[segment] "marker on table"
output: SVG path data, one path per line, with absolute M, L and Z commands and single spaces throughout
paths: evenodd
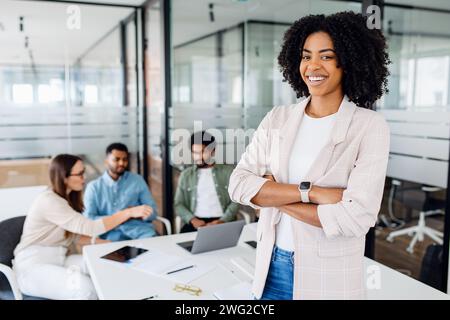
M 194 267 L 196 265 L 192 265 L 185 267 L 171 271 L 166 273 L 166 274 L 170 274 L 178 272 L 184 270 Z

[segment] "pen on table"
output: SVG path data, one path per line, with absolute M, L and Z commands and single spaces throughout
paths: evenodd
M 194 267 L 196 265 L 192 265 L 182 268 L 171 271 L 166 273 L 166 274 L 170 274 L 184 270 Z
M 148 300 L 153 299 L 158 297 L 158 295 L 155 295 L 141 299 L 142 300 Z

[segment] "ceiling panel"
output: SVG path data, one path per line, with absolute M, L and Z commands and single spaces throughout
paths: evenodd
M 145 2 L 145 0 L 78 0 L 80 1 L 73 0 L 75 2 L 94 3 L 113 4 L 120 5 L 139 6 Z M 72 3 L 72 0 L 67 0 L 67 1 L 71 1 Z
M 448 0 L 425 0 L 427 1 L 421 0 L 385 0 L 385 3 L 392 3 L 410 6 L 428 7 L 430 8 L 441 9 L 450 10 L 450 1 Z
M 80 29 L 68 29 L 67 24 L 68 16 L 67 9 L 69 4 L 49 2 L 0 0 L 0 42 L 2 46 L 0 53 L 0 63 L 7 64 L 30 64 L 31 60 L 29 52 L 31 51 L 35 64 L 62 65 L 66 63 L 71 64 L 90 47 L 111 30 L 117 26 L 120 21 L 132 13 L 133 9 L 125 8 L 84 5 L 80 5 L 81 21 Z M 23 17 L 23 32 L 19 28 L 19 17 Z M 28 36 L 28 48 L 24 47 Z

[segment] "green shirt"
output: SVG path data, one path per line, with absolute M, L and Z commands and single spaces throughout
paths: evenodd
M 179 180 L 175 196 L 174 205 L 175 212 L 185 223 L 189 223 L 191 219 L 195 217 L 194 214 L 196 207 L 198 175 L 198 168 L 194 165 L 182 171 Z M 212 168 L 212 174 L 218 198 L 221 206 L 224 213 L 220 220 L 227 222 L 235 220 L 237 212 L 239 208 L 239 204 L 232 202 L 228 193 L 228 185 L 230 176 L 233 170 L 233 167 L 228 165 L 215 164 Z

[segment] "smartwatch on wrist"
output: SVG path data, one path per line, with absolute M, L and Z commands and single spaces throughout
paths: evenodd
M 312 183 L 309 181 L 301 181 L 298 188 L 299 189 L 301 197 L 301 202 L 305 203 L 309 203 L 310 202 L 309 197 L 309 193 L 312 187 Z

